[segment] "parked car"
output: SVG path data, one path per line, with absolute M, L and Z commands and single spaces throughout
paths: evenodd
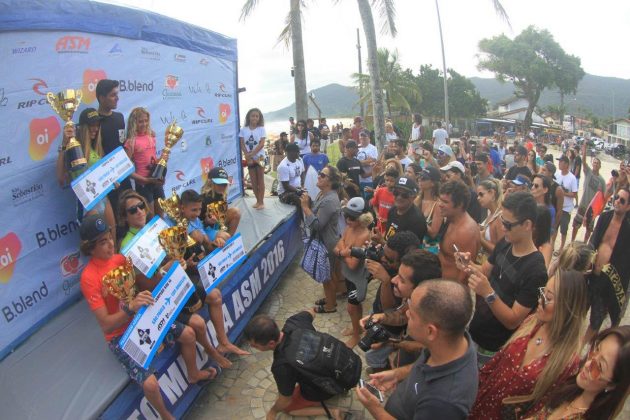
M 603 150 L 604 146 L 604 141 L 600 138 L 596 137 L 592 137 L 591 140 L 592 143 L 597 150 Z
M 628 151 L 624 144 L 616 144 L 616 146 L 615 147 L 611 149 L 610 154 L 614 157 L 618 158 L 619 159 L 623 159 L 628 157 L 627 154 Z
M 605 143 L 604 146 L 604 150 L 607 154 L 611 154 L 612 149 L 616 147 L 619 144 L 617 143 Z

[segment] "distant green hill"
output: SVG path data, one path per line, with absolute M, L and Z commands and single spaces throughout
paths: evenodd
M 627 117 L 630 104 L 630 79 L 624 79 L 586 74 L 579 85 L 575 101 L 573 96 L 564 97 L 568 112 L 583 116 L 589 109 L 594 115 L 605 118 L 613 117 L 613 91 L 614 93 L 614 117 Z M 315 100 L 322 110 L 322 115 L 328 117 L 351 117 L 359 113 L 358 100 L 358 95 L 354 88 L 337 84 L 330 84 L 314 90 Z M 474 83 L 480 94 L 490 102 L 490 106 L 494 107 L 497 102 L 510 98 L 513 94 L 514 88 L 511 83 L 502 84 L 493 78 L 485 78 L 473 77 L 469 79 Z M 264 114 L 267 120 L 284 120 L 295 114 L 295 102 L 288 107 Z M 560 103 L 560 97 L 558 92 L 545 90 L 541 96 L 538 106 L 556 105 Z M 317 111 L 309 99 L 309 115 L 317 117 Z

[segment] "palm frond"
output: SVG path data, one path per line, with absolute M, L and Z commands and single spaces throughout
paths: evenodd
M 505 21 L 511 31 L 512 27 L 510 22 L 509 17 L 505 9 L 499 0 L 492 0 L 495 11 L 498 16 L 504 21 Z
M 242 8 L 240 18 L 239 16 L 239 21 L 243 21 L 250 15 L 257 5 L 258 4 L 258 0 L 246 0 Z
M 289 12 L 285 18 L 285 26 L 279 35 L 277 39 L 276 45 L 283 43 L 288 50 L 291 42 L 292 33 L 291 18 L 291 13 Z
M 395 22 L 396 16 L 395 4 L 393 0 L 372 0 L 372 6 L 377 8 L 380 17 L 383 21 L 381 31 L 382 34 L 389 34 L 393 37 L 396 37 L 397 33 L 397 30 Z

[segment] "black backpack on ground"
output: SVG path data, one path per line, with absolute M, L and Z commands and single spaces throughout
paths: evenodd
M 317 395 L 319 400 L 324 400 L 343 393 L 356 386 L 360 378 L 362 369 L 362 362 L 359 356 L 346 346 L 343 342 L 328 334 L 306 329 L 298 329 L 289 333 L 287 337 L 288 341 L 284 350 L 286 360 L 299 372 L 301 377 L 300 384 L 301 388 L 311 396 Z

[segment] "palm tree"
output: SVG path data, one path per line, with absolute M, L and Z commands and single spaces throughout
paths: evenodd
M 288 47 L 290 43 L 292 48 L 294 81 L 296 112 L 296 120 L 306 120 L 308 116 L 308 99 L 307 95 L 303 44 L 302 39 L 301 16 L 301 9 L 304 5 L 304 0 L 290 0 L 290 10 L 285 20 L 286 25 L 278 37 L 278 43 L 282 42 Z M 240 19 L 242 22 L 250 15 L 258 3 L 258 0 L 246 0 L 241 12 Z
M 392 107 L 396 110 L 404 110 L 410 113 L 411 111 L 410 101 L 418 104 L 421 100 L 421 93 L 415 81 L 409 78 L 402 68 L 398 61 L 398 51 L 391 52 L 385 48 L 379 48 L 377 51 L 377 58 L 379 70 L 379 77 L 382 88 L 385 93 L 385 101 L 389 118 L 392 114 Z M 370 75 L 355 73 L 353 77 L 357 86 L 369 86 Z M 368 88 L 366 93 L 364 88 L 363 96 L 359 100 L 360 103 L 371 102 L 372 91 Z M 368 105 L 368 109 L 372 108 Z

